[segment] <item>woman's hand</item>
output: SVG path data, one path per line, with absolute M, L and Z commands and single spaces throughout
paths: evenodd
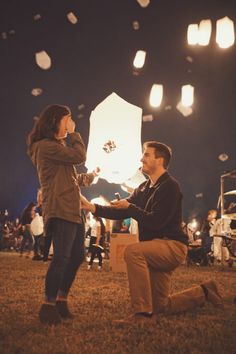
M 81 208 L 89 211 L 92 213 L 94 213 L 96 210 L 96 208 L 94 204 L 90 202 L 81 194 L 80 195 Z

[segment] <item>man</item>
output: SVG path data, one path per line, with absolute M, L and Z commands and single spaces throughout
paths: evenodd
M 218 307 L 222 307 L 223 305 L 215 283 L 211 281 L 202 284 L 174 295 L 170 295 L 171 277 L 172 273 L 179 265 L 184 263 L 187 255 L 187 236 L 183 232 L 181 227 L 182 217 L 182 195 L 178 183 L 167 171 L 171 155 L 171 149 L 165 144 L 155 141 L 145 142 L 142 160 L 142 171 L 150 178 L 136 189 L 129 198 L 113 201 L 111 206 L 102 206 L 90 203 L 83 197 L 81 199 L 82 207 L 92 212 L 94 215 L 112 219 L 119 219 L 131 217 L 138 221 L 140 242 L 127 246 L 124 257 L 127 264 L 128 277 L 132 306 L 134 310 L 134 314 L 126 319 L 118 320 L 114 322 L 122 324 L 138 322 L 153 322 L 156 318 L 156 314 L 161 313 L 171 314 L 185 311 L 203 305 L 206 299 Z

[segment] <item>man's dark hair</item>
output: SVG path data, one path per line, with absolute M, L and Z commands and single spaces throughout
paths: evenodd
M 40 114 L 38 120 L 36 121 L 33 129 L 29 135 L 27 140 L 28 148 L 30 149 L 33 143 L 46 138 L 51 139 L 55 139 L 55 134 L 58 133 L 59 125 L 62 118 L 67 115 L 70 114 L 70 109 L 66 106 L 65 106 L 54 104 L 55 105 L 50 105 L 45 108 Z
M 148 141 L 144 143 L 143 146 L 145 148 L 149 147 L 154 148 L 155 152 L 155 156 L 156 158 L 163 157 L 164 161 L 164 168 L 168 168 L 169 163 L 172 155 L 172 151 L 170 147 L 165 144 L 155 141 Z

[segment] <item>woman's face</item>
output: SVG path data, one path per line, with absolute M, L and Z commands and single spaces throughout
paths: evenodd
M 62 117 L 62 119 L 61 119 L 59 124 L 58 131 L 55 135 L 56 139 L 63 139 L 67 137 L 67 124 L 68 122 L 71 118 L 71 113 L 68 114 Z

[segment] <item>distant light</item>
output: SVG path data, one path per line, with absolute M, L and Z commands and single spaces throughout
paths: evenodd
M 181 100 L 177 105 L 176 107 L 179 112 L 185 117 L 186 117 L 192 114 L 193 113 L 193 109 L 191 107 L 187 107 L 183 106 Z
M 150 4 L 150 0 L 137 0 L 137 1 L 141 7 L 145 8 L 146 7 Z
M 36 60 L 37 65 L 42 69 L 45 70 L 49 69 L 51 66 L 51 59 L 49 55 L 48 55 L 46 51 L 40 51 L 42 52 L 38 52 L 35 54 Z
M 188 62 L 193 63 L 194 60 L 193 59 L 191 56 L 187 56 L 186 59 Z
M 233 45 L 235 40 L 234 26 L 234 22 L 231 20 L 230 20 L 227 16 L 223 18 L 216 21 L 216 41 L 220 48 L 225 49 Z
M 203 193 L 202 192 L 200 193 L 195 194 L 195 197 L 198 198 L 203 198 Z
M 134 30 L 139 30 L 140 26 L 139 22 L 137 21 L 133 21 L 132 25 Z
M 149 115 L 145 115 L 142 117 L 142 121 L 145 122 L 149 122 L 153 121 L 153 115 L 151 114 L 147 114 Z
M 211 35 L 212 29 L 212 24 L 210 19 L 206 19 L 208 20 L 202 20 L 199 25 L 198 32 L 198 44 L 203 46 L 207 46 L 209 43 Z
M 33 90 L 32 88 L 31 94 L 34 96 L 38 96 L 42 94 L 43 90 L 40 88 L 34 88 Z
M 33 17 L 35 21 L 37 21 L 41 19 L 41 15 L 39 14 L 37 14 Z
M 194 87 L 191 85 L 183 85 L 181 91 L 182 95 L 181 96 L 181 102 L 184 107 L 188 107 L 192 106 L 192 105 L 194 101 Z
M 198 24 L 191 24 L 188 26 L 187 35 L 187 41 L 189 45 L 194 45 L 198 44 L 198 38 L 199 40 L 198 31 Z
M 2 39 L 5 39 L 3 40 L 7 39 L 7 33 L 6 32 L 2 32 L 1 35 Z
M 140 51 L 137 51 L 133 62 L 134 67 L 138 69 L 142 68 L 144 65 L 146 56 L 146 52 L 142 50 L 138 50 Z
M 151 106 L 154 107 L 159 107 L 161 104 L 163 97 L 163 85 L 157 84 L 153 84 L 152 88 L 151 89 L 149 101 Z
M 195 234 L 196 236 L 200 236 L 201 232 L 200 231 L 196 231 Z
M 78 20 L 76 16 L 73 12 L 71 12 L 67 14 L 67 17 L 69 21 L 73 24 L 75 24 L 79 21 Z
M 223 153 L 218 156 L 219 160 L 223 162 L 227 161 L 229 157 L 226 153 Z
M 82 104 L 78 105 L 78 110 L 82 110 L 86 107 L 85 106 L 82 102 Z
M 193 231 L 195 231 L 197 229 L 198 225 L 198 223 L 196 219 L 193 219 L 188 225 L 189 228 Z

